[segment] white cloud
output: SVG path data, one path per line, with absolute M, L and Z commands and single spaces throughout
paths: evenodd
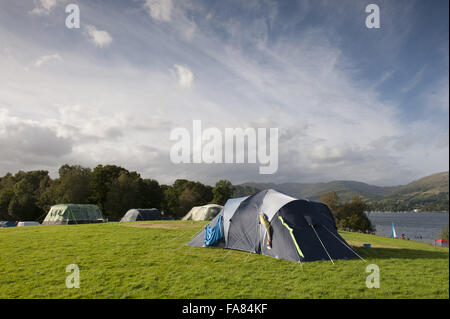
M 194 75 L 192 71 L 186 66 L 176 64 L 175 66 L 174 64 L 175 72 L 177 77 L 178 83 L 182 88 L 190 88 L 193 86 L 194 80 Z
M 102 30 L 98 30 L 95 26 L 91 25 L 87 25 L 85 34 L 89 37 L 90 41 L 95 45 L 100 48 L 107 47 L 113 42 L 113 38 L 112 37 L 107 31 Z
M 30 12 L 31 14 L 40 15 L 48 15 L 55 6 L 60 2 L 63 2 L 60 0 L 41 0 L 37 1 L 35 0 L 35 6 Z
M 0 136 L 0 163 L 0 173 L 46 165 L 56 171 L 58 166 L 67 162 L 91 166 L 108 163 L 121 165 L 168 184 L 178 177 L 213 183 L 219 178 L 227 178 L 236 183 L 266 178 L 274 182 L 297 181 L 326 181 L 334 179 L 350 179 L 391 184 L 399 184 L 433 171 L 444 170 L 448 164 L 448 132 L 431 121 L 413 125 L 399 121 L 396 103 L 380 99 L 375 86 L 367 87 L 352 78 L 352 70 L 358 67 L 349 62 L 324 29 L 311 29 L 299 38 L 282 34 L 271 42 L 271 22 L 266 25 L 259 15 L 257 19 L 242 19 L 215 11 L 208 20 L 199 3 L 186 10 L 186 2 L 175 8 L 168 2 L 148 1 L 149 14 L 155 20 L 171 21 L 166 24 L 155 23 L 151 18 L 133 20 L 133 13 L 117 14 L 113 6 L 105 6 L 101 16 L 89 2 L 84 5 L 82 16 L 100 26 L 106 26 L 119 44 L 111 47 L 114 57 L 90 55 L 87 41 L 73 42 L 77 35 L 61 38 L 55 37 L 55 30 L 46 25 L 39 29 L 39 35 L 34 41 L 17 31 L 12 37 L 0 20 L 1 46 L 10 51 L 0 50 L 0 106 L 10 111 L 7 120 L 8 137 L 18 145 L 22 138 L 56 156 L 48 158 L 36 154 L 37 149 L 21 148 Z M 171 128 L 182 127 L 190 129 L 194 118 L 201 119 L 205 127 L 278 127 L 280 133 L 278 174 L 264 177 L 258 175 L 257 165 L 172 165 L 168 155 L 171 143 L 168 139 Z M 431 113 L 448 107 L 448 79 L 427 95 Z M 104 48 L 113 41 L 111 34 L 88 25 L 85 35 L 96 45 Z M 64 68 L 35 67 L 24 73 L 23 66 L 32 61 L 39 66 L 60 60 L 48 51 L 58 52 L 64 59 Z M 32 139 L 38 135 L 46 146 Z M 61 42 L 66 40 L 68 45 L 65 51 Z M 174 90 L 174 84 L 186 90 Z M 421 89 L 422 82 L 414 88 Z M 254 8 L 249 9 L 252 17 Z
M 36 67 L 39 67 L 43 65 L 52 61 L 62 61 L 62 59 L 60 55 L 58 54 L 53 54 L 51 55 L 47 55 L 39 57 L 34 63 L 35 68 Z
M 25 169 L 35 169 L 45 167 L 50 167 L 57 165 L 58 159 L 70 154 L 72 150 L 72 143 L 70 139 L 65 138 L 58 136 L 56 132 L 43 124 L 36 121 L 22 119 L 10 115 L 6 109 L 0 109 L 0 147 L 1 151 L 0 162 L 3 171 L 9 170 L 14 171 L 19 165 Z
M 182 33 L 186 40 L 191 40 L 193 37 L 197 29 L 197 27 L 196 23 L 192 20 L 187 20 L 183 26 L 182 29 Z
M 172 0 L 146 0 L 144 5 L 148 11 L 149 15 L 154 19 L 164 21 L 170 21 L 171 19 L 171 15 L 173 7 L 173 5 Z

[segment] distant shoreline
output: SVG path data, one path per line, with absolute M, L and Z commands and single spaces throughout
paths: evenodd
M 367 211 L 366 214 L 375 213 L 396 213 L 394 214 L 409 213 L 417 214 L 424 213 L 443 213 L 441 214 L 449 213 L 449 211 Z
M 449 211 L 367 211 L 366 214 L 371 213 L 418 213 L 416 214 L 423 213 L 449 213 Z

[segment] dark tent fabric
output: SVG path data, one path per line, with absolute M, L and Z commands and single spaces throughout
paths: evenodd
M 3 228 L 10 227 L 16 227 L 17 225 L 17 223 L 13 221 L 0 221 L 0 227 L 5 227 Z
M 161 220 L 162 216 L 159 210 L 154 208 L 150 208 L 152 209 L 132 209 L 128 210 L 126 214 L 122 217 L 121 222 L 140 221 L 157 220 Z
M 332 214 L 327 206 L 323 203 L 301 199 L 297 199 L 271 189 L 260 192 L 252 196 L 228 200 L 220 214 L 211 221 L 209 226 L 213 227 L 219 218 L 223 218 L 223 238 L 210 246 L 206 246 L 204 241 L 205 229 L 187 244 L 199 247 L 212 247 L 233 249 L 266 255 L 278 258 L 300 262 L 306 261 L 327 260 L 356 258 L 360 257 L 345 241 L 339 234 Z M 260 215 L 270 223 L 268 228 L 262 223 Z M 268 230 L 271 234 L 268 241 Z

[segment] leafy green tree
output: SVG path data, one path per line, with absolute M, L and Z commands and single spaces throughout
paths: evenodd
M 104 165 L 99 165 L 93 169 L 92 173 L 91 184 L 92 194 L 91 199 L 92 203 L 96 203 L 104 211 L 108 193 L 113 182 L 119 177 L 121 173 L 128 172 L 127 170 L 121 167 L 114 165 L 110 165 L 102 166 Z
M 178 179 L 173 183 L 172 187 L 174 191 L 177 195 L 178 196 L 182 195 L 181 194 L 190 182 L 188 180 L 184 179 Z
M 12 217 L 8 214 L 8 210 L 9 204 L 14 195 L 13 188 L 13 187 L 15 183 L 14 177 L 9 173 L 8 172 L 5 176 L 0 178 L 0 220 L 8 220 Z
M 336 211 L 336 219 L 338 227 L 350 229 L 356 231 L 369 232 L 373 232 L 374 229 L 368 217 L 366 216 L 365 211 L 367 211 L 368 206 L 359 196 L 355 196 L 350 202 L 344 203 L 337 206 Z
M 326 193 L 321 196 L 319 200 L 327 205 L 335 216 L 336 212 L 336 211 L 339 204 L 339 198 L 336 192 L 335 191 L 331 191 L 327 193 Z
M 189 188 L 193 191 L 195 198 L 195 203 L 197 206 L 200 205 L 204 205 L 212 201 L 213 199 L 213 187 L 209 186 L 210 185 L 205 185 L 199 182 L 190 182 L 187 184 L 187 188 Z
M 81 204 L 86 204 L 93 203 L 91 199 L 92 194 L 91 183 L 92 173 L 90 169 L 78 165 L 70 166 L 66 164 L 59 169 L 59 178 L 50 182 L 48 187 L 43 192 L 39 199 L 38 204 L 44 211 L 48 211 L 51 206 L 57 204 L 66 204 L 70 203 Z
M 232 197 L 234 192 L 234 188 L 231 182 L 227 180 L 219 180 L 215 185 L 215 186 L 212 191 L 213 195 L 213 199 L 212 202 L 217 204 L 220 205 L 224 205 L 227 200 Z
M 90 197 L 92 196 L 91 183 L 92 173 L 90 169 L 79 166 L 71 166 L 65 165 L 59 170 L 60 174 L 59 182 L 57 185 L 58 188 L 57 193 L 58 195 L 57 202 L 65 203 L 88 204 L 90 203 Z
M 10 201 L 8 207 L 8 212 L 10 216 L 17 220 L 33 220 L 39 217 L 40 210 L 35 204 L 36 201 L 33 195 L 34 191 L 32 183 L 26 179 L 22 179 L 14 185 L 13 192 L 13 196 Z
M 177 179 L 171 187 L 164 186 L 164 192 L 163 209 L 166 214 L 170 214 L 175 216 L 178 218 L 183 217 L 192 207 L 204 205 L 212 201 L 213 197 L 212 187 L 199 182 L 195 182 L 184 179 Z
M 178 210 L 179 204 L 178 197 L 175 191 L 174 187 L 165 185 L 162 186 L 163 198 L 162 205 L 162 209 L 165 215 L 175 215 Z
M 143 180 L 144 186 L 144 203 L 145 208 L 154 208 L 161 209 L 162 207 L 163 195 L 164 197 L 163 191 L 157 180 L 151 179 L 145 179 Z
M 174 212 L 175 217 L 183 217 L 192 207 L 197 206 L 205 205 L 212 200 L 212 187 L 201 184 L 203 183 L 189 181 L 183 184 L 183 188 L 181 192 L 177 194 L 178 196 L 178 208 Z M 177 189 L 174 187 L 175 191 Z
M 24 172 L 20 171 L 14 176 L 15 182 L 12 190 L 13 192 L 8 205 L 8 214 L 15 220 L 34 220 L 41 219 L 46 212 L 39 205 L 39 199 L 49 183 L 50 179 L 47 171 L 36 171 Z
M 104 216 L 113 220 L 119 220 L 130 208 L 145 208 L 144 195 L 143 191 L 144 183 L 138 174 L 134 172 L 128 172 L 122 171 L 117 179 L 113 180 L 109 188 L 104 205 Z
M 8 211 L 9 204 L 14 195 L 12 188 L 6 188 L 0 190 L 0 220 L 6 220 L 10 219 L 11 216 L 9 216 Z
M 183 217 L 192 207 L 200 205 L 198 202 L 197 194 L 190 188 L 185 188 L 179 197 L 179 204 L 178 208 L 174 212 L 176 217 L 179 218 Z

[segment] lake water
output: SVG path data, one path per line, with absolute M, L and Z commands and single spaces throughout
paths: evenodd
M 398 212 L 394 213 L 390 212 L 369 212 L 367 214 L 372 223 L 376 228 L 376 234 L 383 236 L 390 236 L 392 231 L 392 222 L 394 223 L 397 236 L 399 237 L 403 234 L 411 240 L 421 241 L 431 243 L 437 238 L 437 234 L 439 234 L 444 226 L 449 224 L 449 213 L 433 212 L 421 212 L 417 213 L 411 212 Z

